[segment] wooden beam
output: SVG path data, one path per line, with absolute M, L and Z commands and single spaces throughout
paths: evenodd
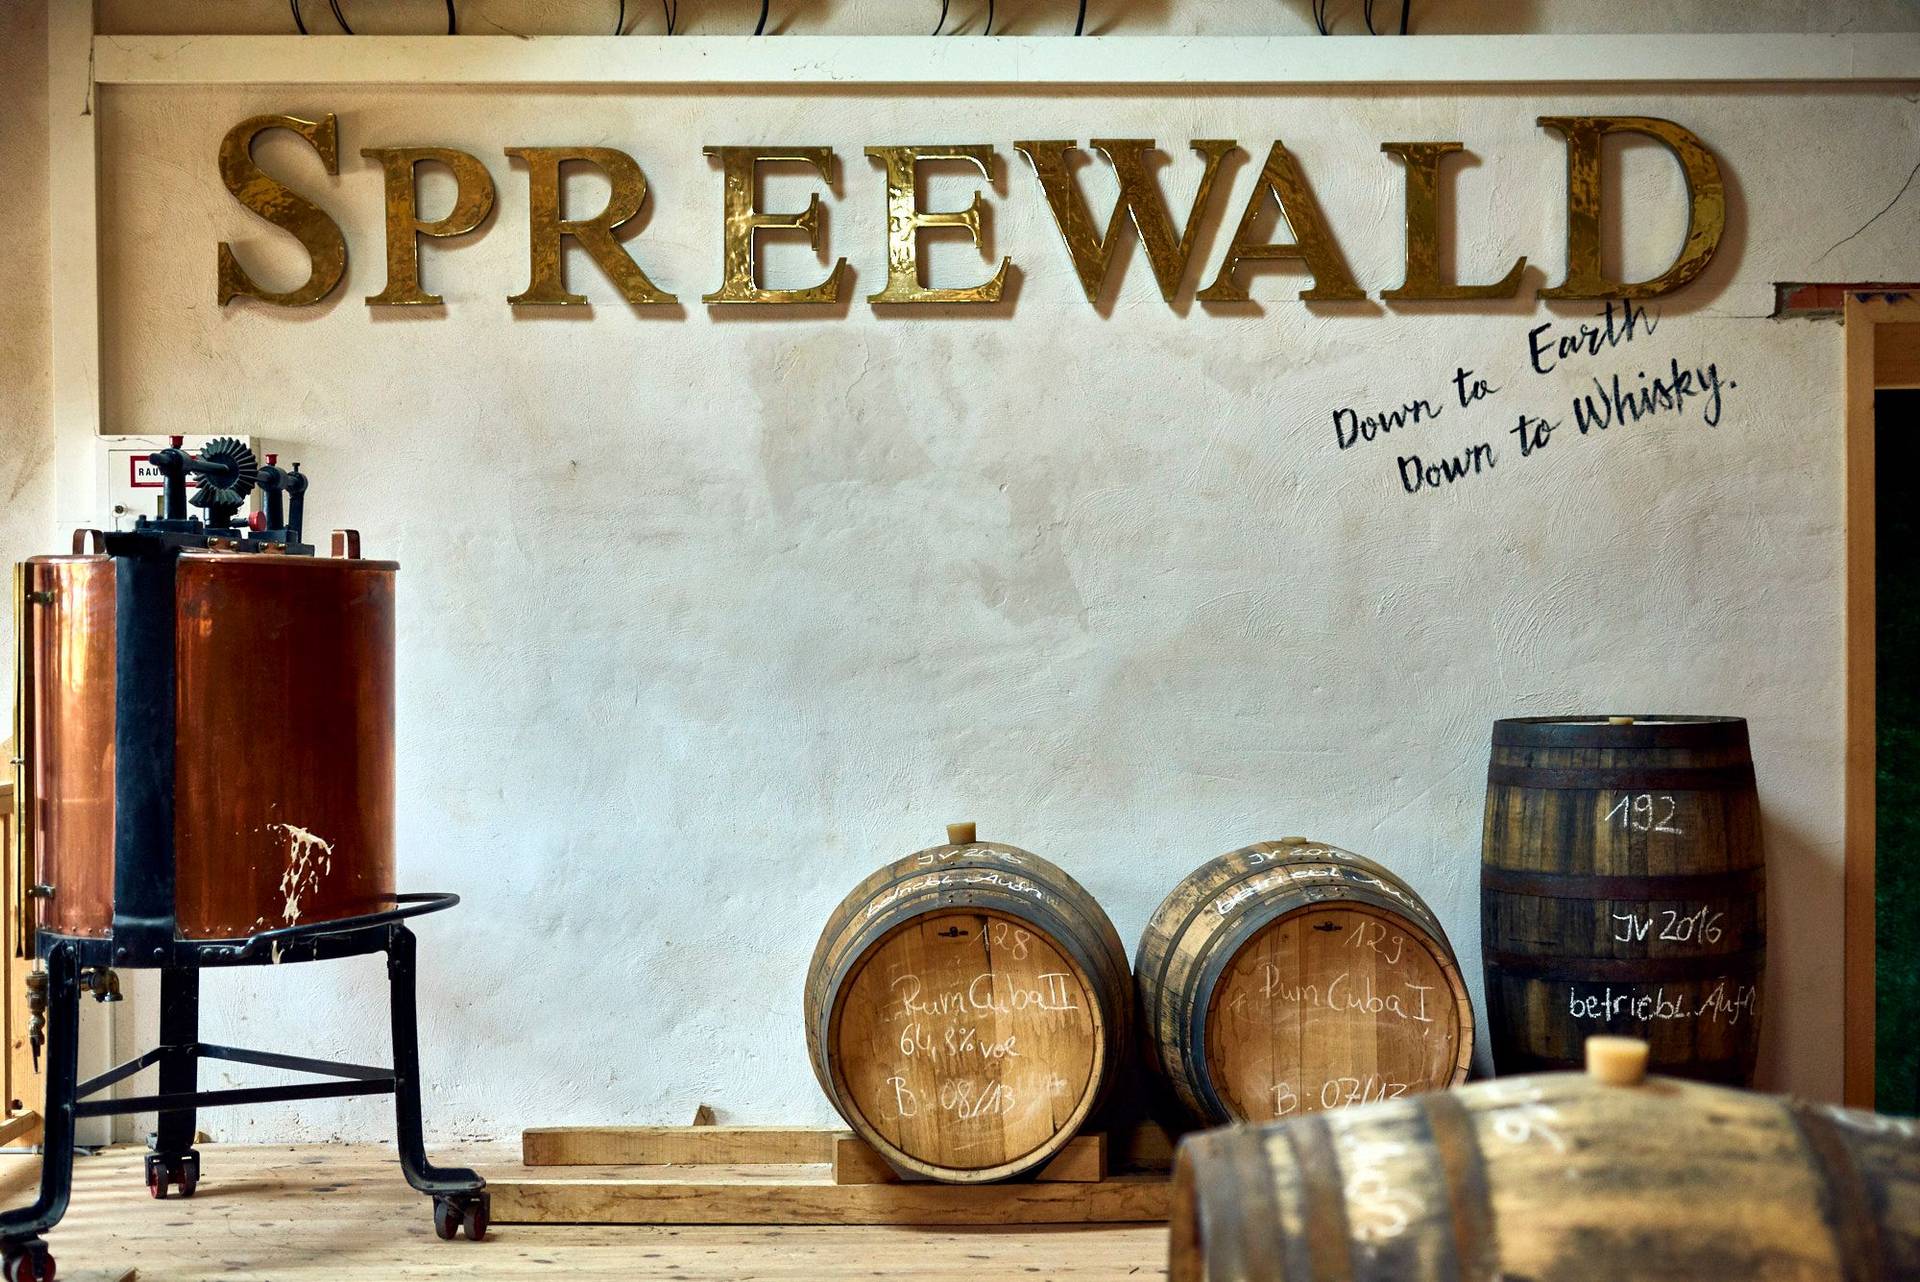
M 1118 85 L 1184 90 L 1193 86 L 1564 84 L 1737 83 L 1920 83 L 1920 35 L 1909 33 L 1828 34 L 1424 36 L 1410 40 L 1361 37 L 877 37 L 783 36 L 778 38 L 661 36 L 100 36 L 95 45 L 94 70 L 99 84 L 395 86 L 597 84 L 652 90 L 698 84 L 777 84 L 783 86 L 909 85 L 931 87 Z
M 824 1164 L 833 1162 L 835 1140 L 846 1132 L 819 1128 L 766 1126 L 632 1126 L 628 1127 L 558 1127 L 525 1129 L 522 1138 L 523 1163 L 531 1167 L 595 1165 Z
M 1119 1177 L 1092 1183 L 1018 1183 L 966 1186 L 921 1183 L 833 1184 L 830 1176 L 775 1182 L 755 1173 L 715 1170 L 696 1180 L 625 1178 L 604 1172 L 592 1178 L 529 1179 L 510 1172 L 486 1173 L 496 1223 L 654 1224 L 999 1226 L 1045 1224 L 1146 1223 L 1166 1220 L 1169 1204 L 1169 1183 L 1153 1177 Z
M 1901 388 L 1905 389 L 1920 388 L 1920 322 L 1888 322 L 1875 325 L 1874 360 L 1874 381 L 1876 389 Z
M 1106 1177 L 1106 1135 L 1098 1133 L 1076 1136 L 1050 1161 L 1034 1174 L 1033 1179 L 1042 1182 L 1093 1183 Z M 851 1134 L 842 1134 L 837 1139 L 833 1159 L 833 1182 L 841 1185 L 903 1182 L 903 1178 L 865 1141 Z M 906 1182 L 927 1182 L 921 1179 Z
M 0 1122 L 0 1146 L 18 1144 L 31 1144 L 39 1142 L 44 1128 L 40 1113 L 29 1110 L 15 1114 Z
M 1873 322 L 1868 303 L 1850 295 L 1844 307 L 1845 349 L 1845 727 L 1843 1019 L 1843 1100 L 1850 1107 L 1871 1108 L 1874 1100 L 1875 942 L 1876 737 L 1875 676 L 1876 655 Z

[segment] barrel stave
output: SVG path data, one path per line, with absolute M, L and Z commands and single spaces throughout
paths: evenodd
M 1135 965 L 1146 1063 L 1165 1091 L 1187 1116 L 1212 1124 L 1308 1112 L 1463 1080 L 1471 1056 L 1472 1016 L 1457 964 L 1432 911 L 1382 866 L 1347 850 L 1296 840 L 1252 844 L 1210 861 L 1181 882 L 1149 919 Z M 1398 1039 L 1356 1038 L 1346 1023 L 1370 1015 L 1420 1024 Z M 1367 945 L 1392 947 L 1392 965 Z
M 1570 718 L 1496 722 L 1483 835 L 1482 936 L 1488 1010 L 1497 1069 L 1506 1072 L 1572 1067 L 1588 1034 L 1629 1033 L 1650 1041 L 1657 1067 L 1707 1080 L 1749 1081 L 1758 1050 L 1760 978 L 1765 952 L 1764 871 L 1757 802 L 1744 722 L 1725 718 L 1660 718 L 1622 727 Z
M 863 880 L 831 914 L 812 957 L 805 1000 L 809 1058 L 823 1090 L 855 1131 L 900 1170 L 956 1183 L 1007 1178 L 1039 1165 L 1063 1147 L 1108 1093 L 1132 1033 L 1131 979 L 1116 931 L 1090 895 L 1056 866 L 1027 851 L 998 843 L 948 843 L 896 860 Z
M 1573 1282 L 1631 1277 L 1689 1278 L 1704 1282 L 1793 1282 L 1910 1277 L 1920 1262 L 1920 1149 L 1912 1122 L 1668 1078 L 1624 1088 L 1598 1085 L 1582 1073 L 1499 1079 L 1391 1104 L 1197 1136 L 1183 1143 L 1176 1159 L 1171 1282 L 1244 1282 L 1255 1277 L 1290 1282 L 1528 1278 Z

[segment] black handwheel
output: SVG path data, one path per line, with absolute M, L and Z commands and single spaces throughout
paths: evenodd
M 484 1193 L 469 1200 L 463 1214 L 463 1226 L 467 1237 L 470 1241 L 479 1242 L 484 1240 L 490 1223 L 490 1213 L 489 1200 Z
M 433 1218 L 436 1234 L 443 1240 L 453 1240 L 458 1234 L 462 1226 L 462 1214 L 450 1198 L 435 1198 L 433 1206 Z

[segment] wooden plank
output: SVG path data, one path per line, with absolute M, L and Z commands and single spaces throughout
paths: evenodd
M 683 1224 L 987 1226 L 1000 1225 L 1139 1223 L 1165 1221 L 1170 1203 L 1169 1183 L 1153 1177 L 1119 1177 L 1093 1183 L 1018 1183 L 966 1186 L 925 1183 L 835 1184 L 829 1169 L 781 1182 L 760 1178 L 758 1172 L 701 1172 L 700 1179 L 638 1178 L 552 1179 L 487 1172 L 494 1221 L 503 1224 Z
M 1890 322 L 1876 325 L 1874 344 L 1875 361 L 1874 380 L 1876 388 L 1920 388 L 1920 322 Z
M 1175 1140 L 1164 1127 L 1151 1120 L 1142 1120 L 1133 1125 L 1117 1128 L 1108 1132 L 1108 1163 L 1111 1170 L 1123 1172 L 1166 1172 L 1172 1168 Z
M 1871 1107 L 1874 1098 L 1875 940 L 1874 866 L 1876 827 L 1876 745 L 1875 666 L 1876 662 L 1873 320 L 1861 298 L 1850 295 L 1844 307 L 1846 555 L 1845 701 L 1846 717 L 1843 896 L 1844 901 L 1843 1100 L 1851 1107 Z
M 661 1126 L 529 1128 L 522 1134 L 522 1161 L 529 1167 L 597 1165 L 659 1165 L 832 1163 L 836 1138 L 846 1132 L 820 1128 L 769 1126 Z
M 43 1131 L 43 1121 L 39 1113 L 30 1110 L 15 1114 L 0 1123 L 0 1145 L 23 1144 L 33 1144 L 39 1142 Z
M 1184 90 L 1193 85 L 1258 86 L 1360 84 L 1394 89 L 1417 85 L 1677 83 L 1911 83 L 1920 78 L 1920 37 L 1910 33 L 1840 34 L 1637 34 L 1423 36 L 1416 40 L 1300 36 L 990 37 L 784 36 L 777 40 L 702 36 L 197 36 L 102 35 L 95 40 L 94 65 L 98 84 L 437 85 L 591 84 L 636 86 L 655 91 L 686 85 L 778 84 L 785 86 L 908 85 L 976 91 L 982 85 L 1123 85 Z
M 1107 1139 L 1104 1134 L 1095 1133 L 1076 1137 L 1033 1176 L 1037 1182 L 1097 1183 L 1106 1176 Z M 835 1184 L 846 1185 L 902 1182 L 903 1178 L 865 1141 L 850 1133 L 838 1137 L 833 1156 L 833 1176 Z M 904 1182 L 926 1182 L 923 1177 L 914 1177 Z

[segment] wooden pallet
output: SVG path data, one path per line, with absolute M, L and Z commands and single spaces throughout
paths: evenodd
M 825 1224 L 892 1224 L 926 1226 L 1163 1222 L 1168 1216 L 1168 1186 L 1163 1172 L 1115 1174 L 1107 1170 L 1107 1136 L 1079 1136 L 1029 1181 L 964 1187 L 903 1179 L 866 1144 L 848 1132 L 814 1128 L 696 1126 L 690 1127 L 542 1128 L 523 1132 L 523 1168 L 488 1174 L 493 1219 L 499 1223 L 820 1225 Z

